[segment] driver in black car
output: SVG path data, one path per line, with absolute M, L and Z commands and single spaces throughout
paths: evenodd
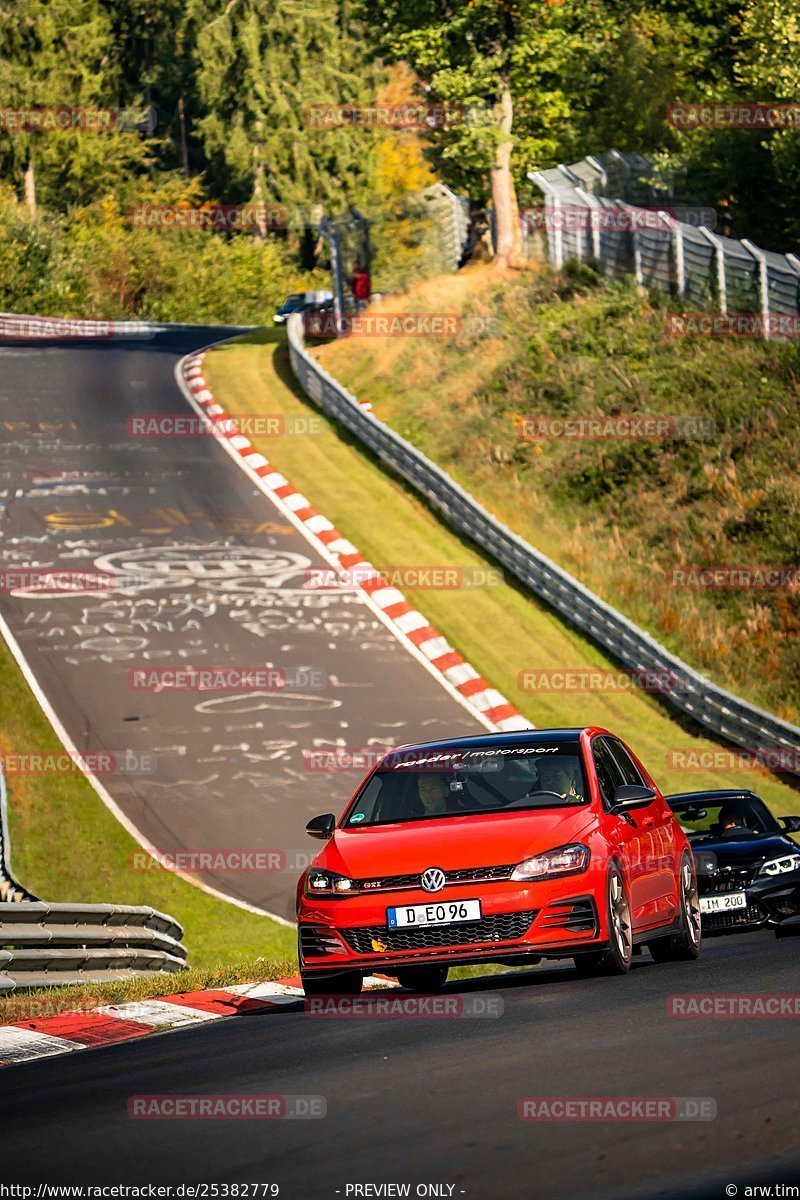
M 735 805 L 725 805 L 720 810 L 718 816 L 718 829 L 720 834 L 725 834 L 731 832 L 752 832 L 747 822 L 746 816 L 742 809 Z

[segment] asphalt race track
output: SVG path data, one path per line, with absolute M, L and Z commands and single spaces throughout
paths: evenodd
M 148 843 L 163 851 L 273 851 L 274 871 L 196 872 L 224 893 L 288 917 L 293 915 L 294 881 L 314 852 L 303 825 L 314 814 L 340 809 L 364 772 L 317 771 L 308 752 L 335 746 L 374 752 L 406 742 L 481 731 L 480 723 L 416 661 L 355 591 L 327 584 L 309 589 L 309 571 L 329 568 L 305 539 L 257 489 L 212 437 L 142 438 L 129 431 L 128 418 L 150 413 L 192 415 L 173 378 L 177 359 L 225 335 L 226 331 L 200 328 L 145 337 L 3 344 L 0 348 L 0 469 L 3 512 L 0 570 L 58 569 L 125 576 L 125 585 L 99 594 L 0 589 L 0 608 L 45 694 L 79 750 L 87 755 L 106 754 L 97 777 Z M 275 667 L 290 682 L 279 689 L 215 692 L 134 690 L 129 684 L 131 670 L 185 667 Z
M 482 1200 L 505 1198 L 725 1197 L 725 1185 L 800 1183 L 800 1099 L 796 1066 L 797 1022 L 790 1019 L 676 1019 L 667 1013 L 667 997 L 692 993 L 796 993 L 800 967 L 800 940 L 779 942 L 762 934 L 708 942 L 700 963 L 656 966 L 644 953 L 627 978 L 581 981 L 567 964 L 447 986 L 448 995 L 500 997 L 505 1012 L 494 1018 L 321 1018 L 305 1015 L 302 1004 L 4 1070 L 0 1112 L 2 1177 L 6 1182 L 103 1183 L 278 1182 L 282 1200 L 336 1200 L 350 1183 L 411 1183 L 454 1185 L 453 1196 Z M 318 1120 L 135 1120 L 127 1116 L 128 1097 L 168 1093 L 304 1095 L 325 1098 L 328 1115 Z M 516 1107 L 523 1096 L 712 1098 L 718 1107 L 716 1120 L 680 1123 L 523 1122 Z

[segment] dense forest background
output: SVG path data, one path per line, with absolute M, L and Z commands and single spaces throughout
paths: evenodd
M 669 103 L 707 101 L 800 102 L 800 0 L 384 0 L 0 0 L 0 108 L 124 109 L 128 127 L 107 132 L 14 130 L 0 120 L 0 308 L 5 310 L 182 319 L 263 320 L 286 289 L 324 284 L 325 253 L 311 229 L 323 210 L 334 217 L 352 204 L 373 221 L 376 285 L 392 291 L 437 268 L 436 242 L 420 191 L 437 179 L 469 197 L 477 213 L 491 203 L 512 231 L 517 209 L 537 200 L 526 173 L 614 146 L 647 154 L 680 181 L 677 201 L 714 207 L 734 235 L 783 251 L 800 249 L 800 125 L 770 130 L 677 130 L 665 119 Z M 141 207 L 235 205 L 253 201 L 286 209 L 286 228 L 236 231 L 136 227 L 130 213 Z M 317 123 L 308 114 L 330 107 L 407 104 L 450 105 L 463 119 L 402 129 Z M 500 254 L 513 257 L 513 236 Z

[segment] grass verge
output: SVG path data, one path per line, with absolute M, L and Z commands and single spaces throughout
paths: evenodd
M 586 268 L 555 276 L 548 270 L 503 273 L 472 267 L 459 274 L 426 282 L 384 304 L 390 311 L 461 313 L 463 330 L 450 337 L 350 337 L 313 350 L 324 366 L 389 424 L 445 469 L 496 516 L 677 654 L 720 684 L 794 723 L 800 719 L 800 592 L 790 583 L 779 587 L 697 586 L 690 568 L 797 568 L 800 558 L 800 477 L 796 469 L 800 425 L 800 355 L 796 344 L 754 339 L 669 336 L 667 300 L 624 282 L 602 282 Z M 549 436 L 549 422 L 589 417 L 608 421 L 633 415 L 683 422 L 677 436 L 643 438 Z
M 249 961 L 234 961 L 215 968 L 190 968 L 179 973 L 122 979 L 114 982 L 85 984 L 33 990 L 24 994 L 0 997 L 0 1025 L 26 1022 L 67 1012 L 86 1011 L 103 1004 L 118 1004 L 207 989 L 218 989 L 241 983 L 253 983 L 277 979 L 292 973 L 296 968 L 295 961 L 257 958 Z
M 712 754 L 721 748 L 674 715 L 653 696 L 637 690 L 611 693 L 524 692 L 519 686 L 519 672 L 526 669 L 615 668 L 599 650 L 524 591 L 506 582 L 494 586 L 456 590 L 405 590 L 408 597 L 492 685 L 500 689 L 536 726 L 559 727 L 597 723 L 608 727 L 631 743 L 665 791 L 753 786 L 779 814 L 799 811 L 798 791 L 763 770 L 687 769 L 675 765 L 674 754 Z M 492 566 L 477 551 L 448 530 L 415 494 L 381 468 L 361 446 L 325 418 L 302 396 L 291 374 L 284 335 L 262 331 L 215 351 L 206 359 L 206 376 L 213 391 L 229 412 L 239 414 L 318 415 L 319 433 L 313 436 L 253 439 L 263 454 L 377 566 L 418 565 Z

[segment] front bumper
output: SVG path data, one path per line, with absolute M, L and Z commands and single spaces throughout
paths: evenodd
M 331 900 L 303 898 L 298 911 L 300 965 L 304 974 L 358 970 L 368 973 L 421 965 L 462 965 L 470 963 L 523 961 L 547 956 L 562 957 L 587 949 L 600 949 L 608 943 L 606 925 L 584 876 L 577 875 L 558 881 L 543 881 L 532 885 L 508 880 L 486 886 L 449 887 L 437 895 L 414 889 Z M 443 898 L 446 902 L 480 898 L 482 909 L 480 921 L 419 927 L 390 929 L 387 924 L 388 907 L 435 903 Z

